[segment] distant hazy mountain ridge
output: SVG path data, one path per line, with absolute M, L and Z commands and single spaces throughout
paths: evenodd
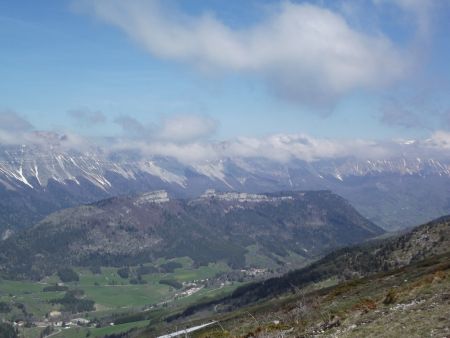
M 324 160 L 312 162 L 296 161 L 284 165 L 266 160 L 231 158 L 197 164 L 185 165 L 170 158 L 159 158 L 140 159 L 120 158 L 105 154 L 101 150 L 85 153 L 66 151 L 56 148 L 29 146 L 0 146 L 0 185 L 9 190 L 14 190 L 26 187 L 34 189 L 45 188 L 52 180 L 63 184 L 71 181 L 80 185 L 79 177 L 99 188 L 106 190 L 112 189 L 114 184 L 108 177 L 112 172 L 127 180 L 138 180 L 140 175 L 147 174 L 156 178 L 162 182 L 188 188 L 190 175 L 185 171 L 189 170 L 214 182 L 220 187 L 233 189 L 246 186 L 246 181 L 250 179 L 252 175 L 258 176 L 265 173 L 268 177 L 277 178 L 277 184 L 286 184 L 292 186 L 300 184 L 290 176 L 290 164 L 294 169 L 303 168 L 310 174 L 320 179 L 333 177 L 339 181 L 351 176 L 362 176 L 380 174 L 393 174 L 425 176 L 429 175 L 450 176 L 450 163 L 432 159 L 409 158 L 403 158 L 384 160 L 361 160 L 349 158 L 338 160 Z
M 412 225 L 450 212 L 450 163 L 432 159 L 402 158 L 383 160 L 360 160 L 353 158 L 345 158 L 337 160 L 324 160 L 309 162 L 298 160 L 281 163 L 259 158 L 225 158 L 220 160 L 189 164 L 184 164 L 172 158 L 166 157 L 144 158 L 131 153 L 110 154 L 96 148 L 84 153 L 45 144 L 41 146 L 0 146 L 0 229 L 28 226 L 38 221 L 53 211 L 114 196 L 163 189 L 178 197 L 197 197 L 208 189 L 254 193 L 288 190 L 316 190 L 329 189 L 347 198 L 367 217 L 386 228 L 399 228 Z

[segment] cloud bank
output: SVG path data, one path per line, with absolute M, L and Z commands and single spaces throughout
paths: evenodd
M 10 128 L 0 123 L 0 146 L 20 146 L 24 145 L 40 147 L 53 151 L 61 150 L 87 153 L 100 151 L 111 156 L 118 154 L 133 154 L 134 158 L 149 159 L 159 156 L 173 158 L 187 165 L 231 158 L 261 158 L 282 163 L 294 160 L 315 161 L 326 159 L 337 159 L 351 157 L 364 160 L 373 159 L 416 158 L 450 159 L 450 133 L 442 130 L 432 133 L 427 139 L 377 141 L 373 140 L 317 138 L 306 134 L 274 134 L 261 137 L 240 137 L 223 141 L 213 140 L 211 136 L 217 126 L 217 122 L 205 116 L 193 115 L 181 115 L 163 118 L 158 124 L 146 126 L 131 117 L 120 117 L 117 122 L 123 126 L 124 132 L 121 136 L 104 138 L 87 138 L 69 131 L 38 131 L 27 120 L 15 112 L 0 112 L 0 121 L 11 123 Z
M 158 124 L 145 125 L 134 118 L 130 116 L 120 116 L 113 121 L 120 126 L 125 136 L 134 139 L 142 139 L 146 141 L 150 141 L 185 142 L 205 139 L 214 134 L 218 126 L 218 122 L 210 117 L 206 116 L 192 114 L 176 115 L 163 117 Z
M 408 51 L 399 48 L 386 36 L 381 33 L 371 34 L 354 29 L 340 13 L 317 5 L 306 3 L 281 2 L 261 21 L 250 27 L 238 29 L 229 26 L 210 12 L 197 16 L 187 14 L 166 5 L 164 1 L 154 0 L 147 1 L 139 0 L 126 1 L 116 0 L 78 1 L 81 9 L 122 30 L 152 55 L 158 58 L 184 63 L 206 72 L 239 72 L 263 78 L 271 90 L 283 98 L 304 104 L 323 105 L 332 103 L 355 89 L 370 89 L 384 87 L 404 77 L 414 61 Z M 415 9 L 419 7 L 421 2 L 410 0 L 396 0 L 401 6 Z

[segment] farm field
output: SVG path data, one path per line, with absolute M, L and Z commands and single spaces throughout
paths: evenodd
M 39 337 L 42 331 L 53 322 L 60 320 L 68 321 L 72 318 L 83 318 L 102 322 L 101 328 L 89 327 L 78 327 L 68 328 L 54 327 L 53 337 L 85 337 L 88 332 L 91 337 L 102 336 L 107 334 L 127 331 L 131 328 L 147 326 L 148 320 L 135 321 L 118 325 L 111 325 L 104 322 L 109 318 L 116 318 L 122 315 L 162 308 L 171 308 L 193 303 L 201 299 L 205 299 L 230 292 L 241 283 L 236 283 L 224 285 L 206 284 L 207 280 L 212 280 L 218 275 L 232 270 L 224 263 L 212 263 L 207 266 L 194 267 L 190 259 L 184 258 L 171 260 L 158 260 L 151 265 L 130 267 L 128 279 L 121 277 L 118 268 L 104 267 L 95 272 L 87 268 L 73 268 L 79 277 L 79 281 L 62 283 L 56 274 L 39 281 L 22 281 L 0 280 L 0 302 L 9 306 L 11 310 L 8 314 L 4 313 L 5 319 L 27 321 L 35 323 L 40 323 L 39 327 L 21 327 L 20 332 L 22 336 L 29 338 Z M 59 285 L 65 287 L 69 290 L 79 290 L 83 299 L 93 300 L 95 310 L 68 315 L 45 322 L 52 311 L 60 311 L 62 306 L 51 301 L 63 298 L 67 291 L 51 291 L 43 292 L 45 287 Z M 130 281 L 135 277 L 135 272 L 139 269 L 145 272 L 145 268 L 159 268 L 168 263 L 172 264 L 168 269 L 175 267 L 172 271 L 147 273 L 140 275 L 138 283 Z M 163 279 L 180 283 L 191 283 L 179 290 L 172 286 L 160 283 Z M 198 285 L 192 294 L 175 296 L 192 285 Z
M 247 267 L 243 269 L 232 269 L 223 260 L 199 266 L 187 257 L 168 259 L 160 258 L 148 263 L 135 266 L 115 267 L 75 267 L 67 269 L 76 278 L 68 282 L 59 272 L 46 277 L 39 281 L 20 281 L 0 279 L 0 302 L 8 309 L 0 314 L 2 318 L 10 322 L 18 322 L 21 337 L 38 338 L 45 332 L 53 337 L 100 337 L 107 334 L 125 332 L 133 328 L 139 328 L 147 326 L 158 327 L 161 316 L 170 316 L 185 307 L 227 295 L 243 284 L 304 265 L 309 261 L 291 252 L 284 257 L 273 254 L 271 258 L 265 257 L 260 247 L 250 246 L 245 258 Z M 88 324 L 70 323 L 75 318 L 85 319 Z M 283 262 L 282 267 L 278 266 L 276 262 Z M 69 301 L 70 305 L 63 302 Z
M 125 332 L 131 329 L 136 328 L 141 328 L 146 326 L 150 322 L 147 320 L 143 321 L 135 322 L 111 326 L 108 326 L 100 328 L 70 328 L 62 330 L 58 333 L 51 337 L 60 338 L 74 338 L 85 337 L 88 333 L 90 337 L 102 337 L 109 334 Z

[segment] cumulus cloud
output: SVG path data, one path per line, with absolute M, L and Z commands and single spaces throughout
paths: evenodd
M 280 96 L 296 102 L 314 104 L 331 102 L 355 89 L 364 88 L 377 88 L 391 83 L 403 77 L 408 70 L 411 62 L 410 54 L 396 47 L 386 36 L 380 33 L 371 35 L 352 28 L 342 15 L 329 9 L 308 3 L 282 2 L 268 17 L 251 27 L 239 29 L 228 26 L 210 12 L 198 16 L 194 16 L 171 9 L 158 0 L 142 1 L 94 0 L 81 2 L 84 10 L 121 29 L 153 55 L 157 57 L 190 64 L 203 71 L 225 72 L 230 71 L 252 74 L 265 79 L 270 88 Z
M 74 109 L 76 110 L 71 110 L 67 112 L 69 116 L 75 120 L 79 123 L 86 126 L 102 124 L 106 122 L 107 120 L 106 116 L 100 111 L 95 111 L 88 109 Z

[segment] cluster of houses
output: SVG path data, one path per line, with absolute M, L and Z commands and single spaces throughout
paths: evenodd
M 85 318 L 75 318 L 64 320 L 62 318 L 62 313 L 59 311 L 51 311 L 46 318 L 41 321 L 35 321 L 31 324 L 37 327 L 48 327 L 48 326 L 64 328 L 77 327 L 81 326 L 85 327 L 90 325 L 91 321 Z M 15 327 L 26 327 L 29 323 L 21 320 L 17 320 L 11 323 Z

